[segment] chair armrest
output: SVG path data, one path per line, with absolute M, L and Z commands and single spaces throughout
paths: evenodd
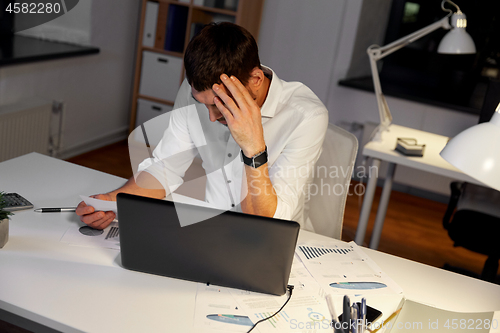
M 448 229 L 451 217 L 456 207 L 464 185 L 464 183 L 455 181 L 450 184 L 451 193 L 450 198 L 447 209 L 443 218 L 443 228 Z

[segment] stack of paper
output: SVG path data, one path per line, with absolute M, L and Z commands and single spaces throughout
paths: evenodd
M 345 294 L 350 295 L 352 301 L 360 301 L 361 297 L 367 297 L 367 303 L 383 312 L 385 316 L 380 319 L 382 321 L 397 309 L 403 299 L 401 288 L 382 272 L 378 266 L 353 243 L 347 244 L 333 240 L 327 243 L 304 243 L 298 245 L 288 284 L 294 286 L 292 297 L 284 309 L 271 319 L 260 323 L 254 331 L 263 332 L 332 332 L 331 318 L 325 298 L 328 293 L 334 295 L 334 301 L 337 313 L 340 314 L 342 309 L 342 299 Z M 289 295 L 275 296 L 222 287 L 200 285 L 197 292 L 195 315 L 195 327 L 202 332 L 221 331 L 246 332 L 258 321 L 275 314 L 286 301 Z

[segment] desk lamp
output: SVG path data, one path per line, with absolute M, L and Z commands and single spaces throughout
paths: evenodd
M 500 103 L 490 121 L 473 126 L 460 133 L 451 140 L 447 144 L 440 154 L 448 162 L 467 174 L 490 187 L 500 191 Z
M 388 130 L 392 122 L 392 116 L 382 91 L 376 62 L 390 54 L 419 39 L 440 28 L 450 30 L 444 37 L 438 47 L 438 53 L 447 54 L 471 54 L 476 52 L 475 46 L 473 41 L 469 34 L 465 30 L 467 23 L 465 14 L 463 14 L 458 6 L 450 0 L 443 0 L 441 4 L 442 10 L 450 13 L 438 21 L 413 33 L 384 46 L 373 45 L 367 48 L 367 52 L 369 56 L 375 92 L 379 109 L 380 123 L 374 134 L 373 141 L 380 141 L 382 132 Z M 452 10 L 444 8 L 446 2 L 456 7 L 457 11 L 454 14 Z M 450 16 L 451 18 L 451 26 L 450 23 Z

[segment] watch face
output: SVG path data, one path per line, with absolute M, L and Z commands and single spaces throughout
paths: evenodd
M 266 164 L 268 160 L 267 151 L 264 151 L 264 152 L 257 156 L 253 158 L 254 164 L 253 168 L 257 168 L 264 164 Z

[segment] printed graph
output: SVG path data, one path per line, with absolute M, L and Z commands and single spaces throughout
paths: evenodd
M 87 236 L 98 236 L 102 234 L 104 230 L 100 230 L 92 228 L 88 226 L 84 226 L 79 228 L 79 232 L 84 235 Z
M 111 227 L 111 228 L 105 238 L 106 240 L 112 238 L 118 237 L 119 235 L 119 228 L 117 227 Z
M 267 323 L 267 324 L 276 329 L 280 329 L 289 327 L 290 318 L 288 314 L 284 311 L 281 311 L 280 313 L 266 321 L 261 324 Z M 273 312 L 264 312 L 260 313 L 254 313 L 258 320 L 260 320 L 266 318 L 273 315 Z
M 299 246 L 299 248 L 308 260 L 318 258 L 324 255 L 330 254 L 345 255 L 353 251 L 353 249 L 351 248 L 325 248 L 321 247 L 303 246 Z

